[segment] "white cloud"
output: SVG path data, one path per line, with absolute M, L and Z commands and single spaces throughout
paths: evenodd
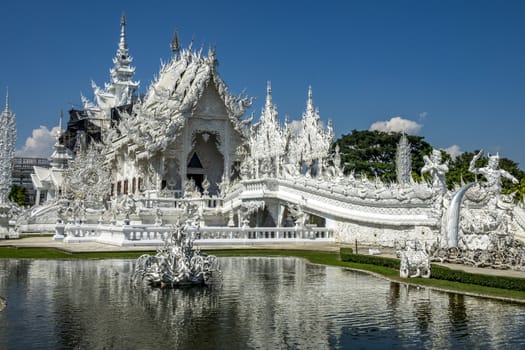
M 453 159 L 462 154 L 463 152 L 458 145 L 453 145 L 449 147 L 444 149 L 444 151 L 448 153 L 451 157 Z
M 34 129 L 31 136 L 27 138 L 24 145 L 21 150 L 16 150 L 16 156 L 21 157 L 34 157 L 47 158 L 51 155 L 53 150 L 53 146 L 56 141 L 55 136 L 58 132 L 58 125 L 51 130 L 44 126 L 40 126 L 38 129 Z
M 419 112 L 419 116 L 420 120 L 423 120 L 427 118 L 429 113 L 425 111 L 420 113 Z
M 383 121 L 378 121 L 372 124 L 369 128 L 370 131 L 395 132 L 404 132 L 408 134 L 416 134 L 422 129 L 423 125 L 413 121 L 397 116 L 390 119 L 391 120 Z
M 301 121 L 294 120 L 288 124 L 288 126 L 291 131 L 291 135 L 294 136 L 298 136 L 302 128 L 302 126 Z

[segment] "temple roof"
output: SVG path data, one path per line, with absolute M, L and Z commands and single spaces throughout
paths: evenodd
M 217 64 L 214 51 L 210 51 L 208 56 L 203 56 L 201 51 L 193 52 L 189 48 L 176 53 L 168 64 L 162 64 L 158 77 L 150 86 L 142 102 L 135 105 L 132 114 L 123 113 L 119 128 L 122 135 L 126 135 L 136 144 L 144 147 L 151 153 L 165 148 L 167 140 L 176 136 L 184 125 L 185 119 L 191 115 L 207 88 L 213 87 L 225 105 L 227 116 L 236 130 L 242 134 L 247 131 L 245 124 L 241 119 L 245 112 L 246 107 L 251 106 L 251 100 L 245 97 L 231 95 L 215 68 Z
M 34 166 L 34 173 L 30 175 L 35 189 L 40 190 L 48 190 L 52 188 L 56 189 L 62 186 L 63 180 L 63 170 L 57 169 L 46 168 L 38 166 Z

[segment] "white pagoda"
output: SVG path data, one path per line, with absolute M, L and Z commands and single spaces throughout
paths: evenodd
M 16 141 L 16 136 L 15 115 L 9 108 L 9 96 L 6 92 L 5 108 L 0 117 L 0 204 L 6 204 L 8 201 L 8 197 L 12 182 L 12 174 L 13 160 Z

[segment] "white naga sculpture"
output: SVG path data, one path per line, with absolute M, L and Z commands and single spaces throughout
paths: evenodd
M 525 248 L 523 242 L 514 238 L 518 223 L 515 219 L 515 215 L 523 215 L 523 210 L 513 204 L 512 199 L 513 195 L 506 195 L 502 193 L 502 176 L 517 184 L 517 179 L 505 170 L 499 168 L 499 155 L 489 156 L 487 167 L 476 168 L 475 162 L 482 157 L 483 151 L 475 155 L 470 163 L 469 169 L 472 173 L 483 175 L 487 181 L 479 183 L 470 183 L 458 190 L 452 199 L 447 214 L 448 245 L 441 247 L 435 246 L 431 254 L 434 261 L 460 263 L 480 267 L 489 267 L 506 269 L 525 270 Z M 465 201 L 462 206 L 463 196 Z

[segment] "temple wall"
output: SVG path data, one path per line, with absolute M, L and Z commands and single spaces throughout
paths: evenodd
M 139 192 L 139 182 L 144 181 L 143 176 L 140 172 L 139 167 L 134 152 L 129 150 L 126 146 L 117 150 L 116 160 L 113 162 L 113 166 L 111 170 L 112 178 L 112 195 L 125 194 L 134 194 Z
M 426 226 L 395 226 L 366 224 L 348 221 L 347 222 L 327 220 L 327 227 L 334 228 L 334 235 L 336 242 L 349 244 L 353 244 L 357 241 L 358 244 L 391 247 L 395 247 L 396 242 L 402 242 L 415 239 L 430 244 L 434 243 L 440 234 L 438 227 Z

